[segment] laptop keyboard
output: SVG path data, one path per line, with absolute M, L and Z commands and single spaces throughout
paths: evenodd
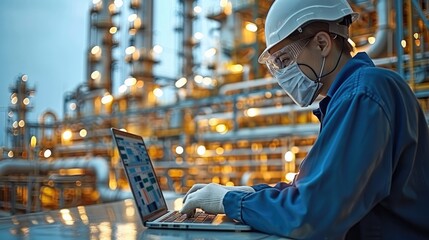
M 169 222 L 188 223 L 211 223 L 214 219 L 216 216 L 216 214 L 210 214 L 203 212 L 196 212 L 193 216 L 189 217 L 185 214 L 183 214 L 177 211 L 174 211 L 174 212 L 165 218 L 160 221 L 163 222 Z

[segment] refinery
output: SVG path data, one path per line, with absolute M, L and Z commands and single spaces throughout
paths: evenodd
M 9 101 L 7 121 L 5 128 L 7 143 L 0 148 L 0 217 L 40 211 L 111 202 L 132 197 L 110 130 L 113 127 L 143 136 L 164 192 L 183 194 L 194 184 L 213 182 L 226 185 L 248 185 L 292 180 L 319 133 L 319 122 L 312 111 L 318 107 L 318 100 L 307 108 L 298 107 L 280 87 L 264 65 L 258 63 L 257 58 L 265 48 L 264 19 L 273 0 L 177 0 L 177 16 L 179 24 L 173 28 L 179 41 L 170 43 L 179 46 L 177 54 L 179 74 L 173 79 L 155 74 L 154 67 L 162 61 L 157 55 L 163 46 L 156 45 L 153 39 L 154 5 L 162 2 L 151 0 L 87 0 L 90 5 L 86 60 L 86 78 L 81 80 L 71 92 L 63 93 L 63 118 L 59 118 L 57 113 L 47 110 L 37 119 L 27 118 L 32 106 L 31 98 L 38 95 L 29 75 L 21 74 L 10 87 Z M 366 51 L 376 65 L 394 70 L 404 77 L 419 100 L 429 124 L 429 50 L 429 0 L 348 0 L 353 8 L 360 13 L 359 19 L 351 28 L 349 41 L 356 51 Z M 208 23 L 211 41 L 204 42 L 204 33 L 193 24 L 202 18 Z

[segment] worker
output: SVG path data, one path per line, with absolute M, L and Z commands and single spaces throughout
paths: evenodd
M 275 185 L 264 185 L 228 187 L 213 183 L 194 185 L 185 196 L 182 212 L 190 214 L 197 208 L 214 213 L 224 213 L 231 218 L 249 225 L 254 229 L 267 233 L 297 239 L 429 239 L 429 131 L 427 121 L 417 99 L 405 80 L 394 71 L 375 66 L 369 56 L 362 51 L 353 55 L 352 46 L 348 43 L 349 27 L 358 17 L 346 0 L 275 0 L 267 15 L 265 25 L 266 48 L 259 57 L 259 62 L 266 65 L 279 84 L 296 104 L 303 107 L 309 106 L 320 95 L 319 108 L 313 111 L 320 121 L 320 132 L 314 144 L 301 164 L 297 175 L 291 183 L 281 182 Z

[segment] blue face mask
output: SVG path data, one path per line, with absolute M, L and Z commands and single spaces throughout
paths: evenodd
M 284 90 L 291 98 L 296 104 L 302 107 L 306 107 L 313 103 L 317 96 L 320 89 L 323 85 L 320 81 L 324 69 L 325 61 L 324 57 L 323 60 L 320 73 L 316 81 L 310 79 L 303 73 L 299 67 L 298 63 L 295 62 L 288 66 L 284 69 L 283 74 L 277 74 L 276 78 L 279 84 Z

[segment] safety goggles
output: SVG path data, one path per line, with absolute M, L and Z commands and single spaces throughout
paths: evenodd
M 294 62 L 295 62 L 298 57 L 307 44 L 310 42 L 311 38 L 304 39 L 298 40 L 283 47 L 283 48 L 268 56 L 267 57 L 265 62 L 268 68 L 274 77 L 284 74 L 285 69 Z

